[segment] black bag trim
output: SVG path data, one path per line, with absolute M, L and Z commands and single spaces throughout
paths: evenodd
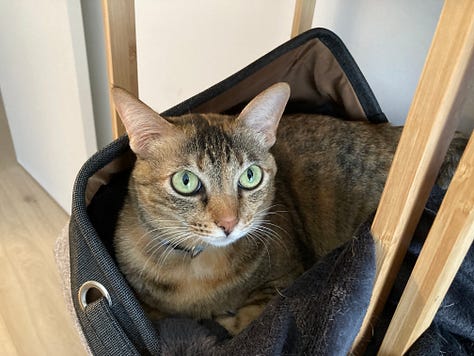
M 140 338 L 147 349 L 158 355 L 160 349 L 159 338 L 150 322 L 145 316 L 141 307 L 135 298 L 130 298 L 133 293 L 110 255 L 92 225 L 86 209 L 85 196 L 85 190 L 89 179 L 93 174 L 115 158 L 129 151 L 128 136 L 123 136 L 92 156 L 81 169 L 76 179 L 74 186 L 72 210 L 69 231 L 70 236 L 71 276 L 71 284 L 72 298 L 77 316 L 82 325 L 87 320 L 91 321 L 82 310 L 76 297 L 80 286 L 88 279 L 94 279 L 103 284 L 109 291 L 114 307 L 111 312 L 118 306 L 124 308 L 134 326 L 128 325 Z M 100 270 L 81 280 L 74 270 L 79 268 L 79 257 L 76 253 L 81 255 L 81 251 L 76 251 L 79 246 L 74 246 L 75 239 L 79 239 L 86 244 Z M 89 342 L 94 335 L 88 335 L 87 328 L 82 327 Z
M 101 348 L 100 355 L 125 355 L 138 356 L 140 355 L 134 346 L 130 341 L 111 311 L 105 298 L 102 298 L 86 307 L 85 314 L 91 328 Z

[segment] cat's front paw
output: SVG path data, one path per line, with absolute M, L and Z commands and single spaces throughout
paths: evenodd
M 233 336 L 237 335 L 243 330 L 254 320 L 258 318 L 266 305 L 255 304 L 242 307 L 235 312 L 230 312 L 216 317 L 213 319 L 221 325 Z

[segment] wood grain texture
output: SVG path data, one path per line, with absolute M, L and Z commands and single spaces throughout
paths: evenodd
M 370 337 L 373 319 L 380 313 L 397 274 L 415 228 L 434 182 L 452 136 L 459 120 L 459 110 L 464 99 L 464 90 L 469 80 L 469 70 L 472 65 L 472 52 L 474 41 L 473 23 L 474 19 L 474 2 L 470 0 L 446 0 L 406 122 L 393 162 L 372 228 L 372 233 L 376 241 L 377 255 L 377 275 L 372 297 L 367 314 L 353 348 L 354 354 L 361 354 Z
M 296 0 L 295 4 L 295 8 L 291 36 L 292 38 L 311 28 L 314 15 L 316 0 Z
M 135 21 L 134 0 L 102 0 L 106 50 L 107 64 L 110 87 L 117 86 L 127 90 L 138 98 L 138 82 L 137 65 L 136 44 Z M 124 127 L 115 109 L 113 98 L 110 98 L 112 117 L 112 124 L 114 139 L 126 133 Z
M 1 272 L 0 283 L 0 295 L 2 306 L 0 310 L 0 355 L 84 355 L 83 349 L 66 308 L 61 289 L 60 281 L 53 255 L 54 242 L 69 217 L 38 185 L 19 165 L 13 165 L 0 169 L 0 268 Z
M 379 351 L 380 355 L 400 355 L 406 352 L 418 337 L 428 328 L 474 239 L 474 135 L 473 133 L 463 156 L 420 254 L 391 322 Z

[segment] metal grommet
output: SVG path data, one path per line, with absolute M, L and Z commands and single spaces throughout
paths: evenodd
M 107 299 L 109 306 L 112 306 L 112 301 L 110 295 L 107 290 L 103 285 L 98 282 L 94 281 L 88 281 L 80 286 L 78 293 L 78 297 L 79 303 L 83 311 L 87 305 L 103 297 Z

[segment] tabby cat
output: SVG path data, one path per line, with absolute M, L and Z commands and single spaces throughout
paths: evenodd
M 118 264 L 151 318 L 179 315 L 200 319 L 213 317 L 232 334 L 238 333 L 259 315 L 270 298 L 280 292 L 319 257 L 351 238 L 353 232 L 376 208 L 401 131 L 387 124 L 373 124 L 345 121 L 321 115 L 282 115 L 290 94 L 289 85 L 279 82 L 263 92 L 251 101 L 237 117 L 214 114 L 190 114 L 179 117 L 164 118 L 121 88 L 112 89 L 115 103 L 130 139 L 130 146 L 137 158 L 129 183 L 126 199 L 119 216 L 114 242 Z M 438 181 L 445 184 L 451 176 L 465 140 L 456 140 L 458 147 L 452 145 Z

